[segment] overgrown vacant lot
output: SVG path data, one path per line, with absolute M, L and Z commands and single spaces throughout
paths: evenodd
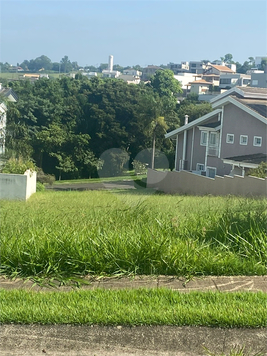
M 50 277 L 65 278 L 75 276 L 108 274 L 109 275 L 132 274 L 158 274 L 184 276 L 211 275 L 266 275 L 266 200 L 229 197 L 193 197 L 185 196 L 149 195 L 144 191 L 127 192 L 119 191 L 113 193 L 105 191 L 67 192 L 38 192 L 26 202 L 1 202 L 1 273 L 9 276 L 36 277 Z

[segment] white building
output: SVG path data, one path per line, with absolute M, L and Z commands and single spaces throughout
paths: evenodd
M 123 74 L 128 75 L 141 77 L 142 76 L 142 72 L 134 69 L 132 68 L 127 69 L 123 70 Z
M 180 82 L 182 86 L 182 89 L 188 89 L 188 85 L 189 83 L 194 81 L 198 79 L 201 79 L 201 75 L 197 75 L 193 73 L 179 73 L 176 75 L 174 75 L 174 78 Z
M 0 154 L 3 154 L 5 151 L 5 146 L 6 128 L 6 117 L 7 107 L 5 103 L 0 99 L 0 150 Z M 0 84 L 0 98 L 2 97 L 6 98 L 7 101 L 16 102 L 18 98 L 11 88 L 3 88 L 1 82 Z
M 111 55 L 109 56 L 108 69 L 106 70 L 102 70 L 103 77 L 113 78 L 117 78 L 122 74 L 118 71 L 114 71 L 113 68 L 113 56 Z

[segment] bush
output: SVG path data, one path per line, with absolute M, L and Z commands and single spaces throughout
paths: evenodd
M 36 167 L 34 163 L 30 160 L 26 160 L 20 157 L 18 158 L 10 158 L 4 165 L 1 172 L 3 173 L 14 174 L 24 174 L 26 170 L 31 170 L 29 171 L 33 172 L 36 170 Z
M 36 185 L 36 190 L 37 192 L 42 191 L 46 190 L 45 189 L 44 183 L 43 185 L 41 182 L 37 182 Z
M 143 174 L 145 174 L 147 171 L 147 166 L 146 164 L 141 162 L 137 160 L 134 160 L 132 164 L 136 175 Z
M 266 178 L 267 176 L 267 163 L 265 162 L 261 162 L 258 167 L 254 169 L 250 169 L 248 172 L 248 175 L 255 176 L 259 178 Z
M 45 174 L 41 168 L 38 168 L 37 171 L 37 182 L 44 184 L 46 183 L 50 185 L 54 185 L 53 184 L 55 180 L 55 176 L 53 176 L 55 175 Z

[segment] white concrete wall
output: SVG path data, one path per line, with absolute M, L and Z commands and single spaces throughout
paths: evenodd
M 185 171 L 162 172 L 150 169 L 148 169 L 147 182 L 147 188 L 155 188 L 166 193 L 175 193 L 193 195 L 204 195 L 208 194 L 220 196 L 230 195 L 243 196 L 267 196 L 267 179 L 263 179 L 250 176 L 240 177 L 242 176 L 233 176 L 235 177 L 226 176 L 222 177 L 217 175 L 215 178 L 210 178 Z
M 13 200 L 27 200 L 32 194 L 36 192 L 36 172 L 30 172 L 29 170 L 24 173 L 24 175 L 20 174 L 10 174 L 0 173 L 0 199 Z

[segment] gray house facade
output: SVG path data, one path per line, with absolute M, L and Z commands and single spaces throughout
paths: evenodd
M 216 174 L 220 176 L 237 174 L 242 176 L 249 168 L 256 168 L 260 162 L 266 160 L 267 146 L 266 138 L 267 130 L 267 89 L 263 88 L 239 87 L 235 87 L 211 99 L 213 111 L 191 122 L 187 123 L 183 126 L 166 134 L 165 137 L 176 140 L 175 163 L 175 170 L 178 171 L 184 170 L 214 178 Z

